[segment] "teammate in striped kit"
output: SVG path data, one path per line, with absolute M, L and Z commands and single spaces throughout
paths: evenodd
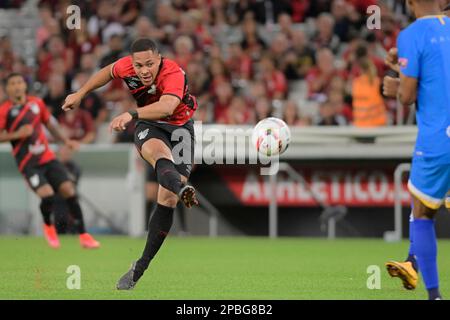
M 46 126 L 49 131 L 57 140 L 74 149 L 78 148 L 78 143 L 65 137 L 58 128 L 57 121 L 53 118 L 40 98 L 26 95 L 27 85 L 22 75 L 15 73 L 8 76 L 5 81 L 6 92 L 9 99 L 0 106 L 0 142 L 10 142 L 12 146 L 12 153 L 15 158 L 18 168 L 30 187 L 41 199 L 40 209 L 44 220 L 43 228 L 45 237 L 49 245 L 53 248 L 59 248 L 60 244 L 55 227 L 52 221 L 51 216 L 55 199 L 55 193 L 61 194 L 66 201 L 78 233 L 81 246 L 85 248 L 97 248 L 101 245 L 89 234 L 85 230 L 82 212 L 73 183 L 70 179 L 67 170 L 56 158 L 55 154 L 50 148 L 42 125 Z

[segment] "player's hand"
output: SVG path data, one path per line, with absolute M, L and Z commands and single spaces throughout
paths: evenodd
M 132 116 L 127 112 L 124 113 L 114 118 L 111 122 L 109 127 L 110 131 L 111 133 L 112 131 L 112 130 L 120 132 L 126 130 L 126 126 L 132 121 Z
M 65 146 L 66 146 L 71 150 L 75 151 L 79 150 L 80 146 L 80 143 L 78 141 L 69 139 L 70 140 L 65 141 Z
M 398 49 L 394 47 L 395 48 L 391 48 L 388 53 L 385 60 L 385 64 L 391 69 L 397 72 L 401 72 L 400 71 L 398 63 Z
M 62 107 L 62 109 L 63 111 L 67 111 L 72 110 L 78 108 L 83 98 L 84 97 L 80 94 L 78 93 L 75 93 L 68 95 L 65 100 L 64 104 Z
M 17 133 L 17 139 L 23 139 L 28 137 L 32 135 L 34 130 L 32 125 L 31 124 L 27 124 L 22 126 L 17 130 L 16 135 Z
M 385 76 L 383 79 L 383 95 L 387 97 L 393 98 L 397 97 L 398 91 L 399 91 L 400 79 L 398 78 L 394 78 L 389 76 Z

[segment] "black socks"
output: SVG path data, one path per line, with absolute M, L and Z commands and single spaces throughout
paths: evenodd
M 150 219 L 146 244 L 141 258 L 137 261 L 133 280 L 136 281 L 142 276 L 143 272 L 147 269 L 150 262 L 156 254 L 162 245 L 166 237 L 169 232 L 173 222 L 173 216 L 174 208 L 167 207 L 157 203 L 157 206 L 153 215 Z
M 75 197 L 67 198 L 66 200 L 69 210 L 71 216 L 74 220 L 74 226 L 79 234 L 86 233 L 85 229 L 82 212 L 77 196 L 73 196 Z
M 53 194 L 53 196 L 42 198 L 40 206 L 41 213 L 43 217 L 44 223 L 49 226 L 52 225 L 51 219 L 51 215 L 52 213 L 55 200 L 55 196 Z

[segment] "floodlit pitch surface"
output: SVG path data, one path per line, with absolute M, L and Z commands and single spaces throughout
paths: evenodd
M 61 238 L 61 248 L 55 251 L 47 246 L 43 238 L 29 237 L 0 237 L 0 299 L 167 299 L 171 300 L 198 299 L 204 300 L 215 299 L 266 299 L 275 300 L 332 299 L 426 299 L 426 292 L 421 281 L 415 291 L 404 290 L 399 279 L 390 278 L 384 267 L 384 262 L 389 259 L 402 259 L 407 255 L 408 242 L 386 243 L 381 240 L 353 239 L 341 239 L 334 241 L 306 238 L 283 238 L 275 240 L 264 238 L 221 238 L 215 239 L 191 237 L 182 238 L 169 237 L 163 247 L 133 291 L 116 291 L 115 285 L 120 276 L 127 271 L 132 261 L 140 255 L 146 240 L 124 237 L 98 236 L 103 248 L 97 250 L 84 250 L 79 247 L 77 237 L 65 236 Z M 441 289 L 444 298 L 450 297 L 450 241 L 440 240 L 439 245 L 439 262 Z M 67 282 L 74 284 L 73 274 L 67 272 L 68 266 L 79 266 L 81 289 L 68 289 Z M 368 266 L 379 266 L 380 270 L 379 289 L 369 289 L 367 284 L 377 287 L 377 267 L 372 267 L 367 274 Z

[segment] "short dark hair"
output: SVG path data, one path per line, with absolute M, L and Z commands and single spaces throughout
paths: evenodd
M 6 86 L 8 84 L 9 80 L 15 77 L 20 77 L 24 80 L 25 80 L 24 76 L 22 74 L 15 72 L 14 73 L 10 73 L 4 80 L 4 85 Z
M 149 51 L 149 50 L 154 52 L 155 53 L 159 53 L 159 51 L 156 44 L 153 40 L 146 38 L 142 38 L 134 41 L 131 46 L 131 53 L 133 54 L 137 52 Z

